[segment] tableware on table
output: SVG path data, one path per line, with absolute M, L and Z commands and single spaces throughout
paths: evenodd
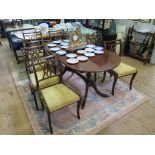
M 54 48 L 50 48 L 50 50 L 55 52 L 60 50 L 60 48 L 56 47 L 52 47 Z
M 92 57 L 96 55 L 94 53 L 90 53 L 88 52 L 83 54 L 88 57 Z
M 94 52 L 94 49 L 92 48 L 86 48 L 84 49 L 88 52 Z
M 90 48 L 95 48 L 96 46 L 92 44 L 87 44 L 87 47 Z
M 69 46 L 61 46 L 61 48 L 65 49 L 69 48 Z
M 67 54 L 66 53 L 66 57 L 70 58 L 74 58 L 77 57 L 77 54 L 71 53 Z
M 65 39 L 62 41 L 69 43 L 69 39 Z
M 97 54 L 103 54 L 105 52 L 101 50 L 95 50 L 94 53 Z
M 98 46 L 97 47 L 96 45 L 95 50 L 103 50 L 105 48 Z
M 76 58 L 80 61 L 87 61 L 88 59 L 88 57 L 84 56 L 79 56 Z
M 56 45 L 57 44 L 50 43 L 46 46 L 51 47 L 55 47 Z
M 55 44 L 59 44 L 63 41 L 59 40 L 56 40 L 52 42 Z
M 75 64 L 79 62 L 79 60 L 75 58 L 69 58 L 71 59 L 67 59 L 67 63 L 71 64 Z
M 87 52 L 86 50 L 78 50 L 77 53 L 79 54 L 83 54 Z
M 64 50 L 59 50 L 61 51 L 57 51 L 56 53 L 61 56 L 61 55 L 65 55 L 67 52 Z
M 68 46 L 70 44 L 66 42 L 61 42 L 61 45 L 64 46 Z

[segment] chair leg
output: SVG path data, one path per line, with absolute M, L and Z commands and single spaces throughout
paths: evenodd
M 50 133 L 53 134 L 53 128 L 52 130 L 51 120 L 50 113 L 51 112 L 47 111 L 48 121 L 49 125 Z
M 112 88 L 112 95 L 114 95 L 114 91 L 115 87 L 118 77 L 116 76 L 114 76 L 114 80 Z
M 103 77 L 101 81 L 102 83 L 104 81 L 106 76 L 106 72 L 104 71 Z
M 80 113 L 81 101 L 78 101 L 77 104 L 77 118 L 80 119 Z
M 41 102 L 42 111 L 44 111 L 44 105 L 42 101 L 43 100 L 40 100 Z
M 95 71 L 94 76 L 94 81 L 96 82 L 97 73 Z
M 37 100 L 36 95 L 34 90 L 33 93 L 34 98 L 37 111 L 39 110 L 37 102 Z
M 133 74 L 130 82 L 130 91 L 132 88 L 132 84 L 135 77 L 137 73 L 137 72 Z

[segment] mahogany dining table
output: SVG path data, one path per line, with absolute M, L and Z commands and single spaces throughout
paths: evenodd
M 120 64 L 121 60 L 120 55 L 119 57 L 116 53 L 109 51 L 111 50 L 104 50 L 104 53 L 99 55 L 96 55 L 92 57 L 88 58 L 88 60 L 83 62 L 80 62 L 76 64 L 71 64 L 67 63 L 67 58 L 64 54 L 64 56 L 60 56 L 58 57 L 61 63 L 65 65 L 64 71 L 63 73 L 64 75 L 66 71 L 70 71 L 77 74 L 77 75 L 83 79 L 86 84 L 85 93 L 82 104 L 82 110 L 85 106 L 86 100 L 88 93 L 88 89 L 91 85 L 93 87 L 97 94 L 103 97 L 109 97 L 109 95 L 104 93 L 99 90 L 98 89 L 96 85 L 96 80 L 95 82 L 94 78 L 90 78 L 92 77 L 92 73 L 103 72 L 109 70 L 110 70 L 116 67 Z M 86 76 L 85 76 L 81 73 L 85 73 Z

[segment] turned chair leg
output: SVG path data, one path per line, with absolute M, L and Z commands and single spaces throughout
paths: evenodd
M 104 71 L 103 77 L 101 81 L 102 83 L 104 81 L 106 76 L 106 72 Z
M 77 104 L 77 118 L 80 119 L 80 113 L 81 101 L 78 101 Z
M 133 74 L 130 82 L 130 91 L 132 88 L 132 84 L 135 77 L 137 73 L 137 72 Z
M 112 95 L 114 95 L 114 91 L 115 87 L 118 77 L 116 76 L 114 76 L 114 80 L 112 88 Z
M 47 111 L 48 121 L 49 125 L 50 133 L 53 134 L 53 131 L 51 123 L 50 111 Z
M 37 102 L 37 100 L 36 95 L 34 90 L 33 93 L 34 98 L 37 111 L 39 110 Z

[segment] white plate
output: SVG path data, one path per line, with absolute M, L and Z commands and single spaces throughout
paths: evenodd
M 105 52 L 101 50 L 95 50 L 94 53 L 97 54 L 103 54 Z
M 70 53 L 65 56 L 69 58 L 74 58 L 78 56 L 76 55 L 78 54 Z
M 69 43 L 69 39 L 65 39 L 62 41 Z
M 61 49 L 57 47 L 53 47 L 55 48 L 52 48 L 49 50 L 54 51 L 59 51 Z
M 80 61 L 84 61 L 88 60 L 88 57 L 84 56 L 79 56 L 76 58 Z
M 95 50 L 103 50 L 103 47 L 101 47 L 97 46 L 96 48 L 95 46 Z
M 55 52 L 59 55 L 65 55 L 67 52 L 63 50 L 62 50 Z
M 48 47 L 55 47 L 56 45 L 57 44 L 50 43 L 49 42 Z
M 69 46 L 61 46 L 61 48 L 65 49 L 69 48 Z
M 68 46 L 70 44 L 66 42 L 62 42 L 61 45 L 64 46 Z
M 61 40 L 55 40 L 57 41 L 53 41 L 53 43 L 57 44 L 61 43 Z
M 95 48 L 95 45 L 91 44 L 88 44 L 87 47 L 90 48 Z
M 79 54 L 83 54 L 87 52 L 88 51 L 82 50 L 78 50 L 77 53 Z
M 84 55 L 88 57 L 92 57 L 96 55 L 93 53 L 84 53 Z
M 79 62 L 80 61 L 75 58 L 69 58 L 71 59 L 67 59 L 67 63 L 74 64 L 75 64 Z
M 94 52 L 94 49 L 92 48 L 86 48 L 85 50 L 88 52 Z

